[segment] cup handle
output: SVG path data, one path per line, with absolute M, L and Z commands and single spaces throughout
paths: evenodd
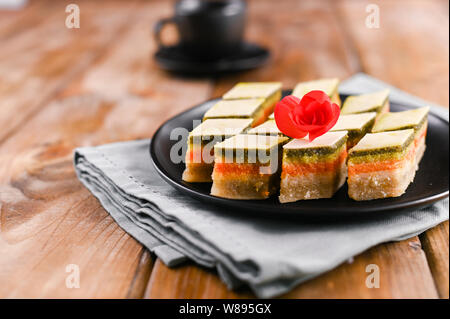
M 154 37 L 156 42 L 160 48 L 163 48 L 168 47 L 164 45 L 161 39 L 161 32 L 165 25 L 169 24 L 170 23 L 174 23 L 175 25 L 175 21 L 174 17 L 169 17 L 171 18 L 165 18 L 160 20 L 155 24 L 153 32 L 154 33 Z

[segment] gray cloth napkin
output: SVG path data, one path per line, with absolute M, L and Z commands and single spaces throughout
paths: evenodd
M 243 284 L 247 284 L 258 297 L 272 297 L 287 292 L 298 284 L 334 268 L 354 256 L 381 242 L 402 240 L 417 235 L 449 218 L 448 198 L 425 209 L 396 214 L 384 214 L 368 219 L 326 222 L 299 222 L 258 218 L 250 216 L 231 214 L 226 208 L 216 207 L 196 200 L 175 190 L 160 178 L 149 159 L 149 140 L 140 140 L 76 149 L 75 154 L 75 166 L 79 179 L 100 201 L 103 206 L 122 228 L 153 252 L 168 266 L 177 265 L 188 258 L 203 266 L 216 268 L 221 279 L 232 289 Z M 341 91 L 347 93 L 355 93 L 382 88 L 387 85 L 362 74 L 358 74 L 343 83 Z M 392 100 L 418 106 L 429 104 L 393 89 L 391 94 Z M 448 111 L 434 107 L 431 112 L 437 112 L 448 121 Z

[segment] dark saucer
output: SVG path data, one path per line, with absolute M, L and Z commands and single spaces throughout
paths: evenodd
M 161 48 L 155 53 L 154 57 L 157 63 L 162 69 L 173 72 L 197 75 L 213 75 L 221 73 L 242 71 L 252 69 L 263 65 L 268 59 L 270 55 L 268 50 L 257 45 L 249 43 L 243 43 L 241 49 L 233 55 L 215 60 L 201 60 L 188 55 L 178 46 L 174 46 Z

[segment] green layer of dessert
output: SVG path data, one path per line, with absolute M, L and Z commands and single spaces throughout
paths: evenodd
M 409 128 L 414 129 L 417 131 L 420 130 L 427 120 L 427 116 L 429 111 L 429 107 L 423 107 L 417 109 L 399 112 L 388 112 L 380 115 L 376 123 L 372 129 L 372 132 L 378 132 L 398 130 L 409 129 Z
M 389 149 L 382 151 L 377 151 L 376 153 L 366 154 L 357 154 L 357 155 L 349 153 L 349 162 L 357 164 L 360 163 L 374 162 L 378 162 L 390 160 L 400 160 L 404 158 L 412 150 L 409 148 L 413 147 L 413 143 L 410 143 L 406 148 L 397 150 Z
M 392 159 L 398 159 L 405 155 L 409 146 L 412 145 L 414 138 L 414 130 L 410 129 L 405 130 L 393 131 L 377 133 L 371 133 L 367 134 L 359 141 L 357 145 L 350 150 L 349 157 L 353 162 L 361 162 Z
M 341 114 L 351 114 L 369 112 L 380 112 L 384 110 L 389 102 L 388 98 L 389 96 L 389 90 L 388 89 L 372 93 L 364 94 L 356 96 L 350 96 L 345 100 L 341 110 Z
M 283 152 L 283 163 L 290 164 L 311 164 L 321 162 L 330 162 L 335 160 L 339 157 L 341 152 L 345 149 L 345 138 L 344 141 L 341 145 L 334 148 L 329 149 L 325 152 L 317 151 L 309 153 L 297 154 L 290 152 Z
M 346 143 L 347 139 L 347 132 L 343 131 L 338 132 L 328 132 L 321 136 L 310 142 L 306 138 L 302 139 L 296 139 L 286 144 L 283 148 L 283 153 L 285 158 L 290 159 L 309 162 L 317 161 L 325 156 L 335 153 L 340 147 Z

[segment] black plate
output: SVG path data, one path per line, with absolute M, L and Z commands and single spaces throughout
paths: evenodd
M 373 213 L 378 213 L 387 211 L 398 212 L 408 209 L 424 207 L 448 196 L 449 192 L 449 123 L 430 112 L 428 119 L 428 131 L 426 140 L 427 148 L 414 181 L 408 188 L 405 194 L 400 197 L 357 202 L 349 198 L 347 194 L 347 186 L 345 185 L 330 199 L 309 200 L 280 204 L 276 195 L 266 200 L 236 200 L 220 198 L 210 195 L 211 183 L 188 183 L 181 180 L 182 174 L 185 167 L 184 163 L 174 164 L 170 159 L 170 149 L 177 141 L 169 139 L 172 129 L 181 127 L 192 131 L 193 120 L 200 120 L 204 114 L 218 99 L 207 101 L 188 110 L 172 118 L 163 124 L 155 133 L 150 144 L 150 154 L 157 171 L 167 182 L 179 190 L 198 199 L 214 204 L 227 206 L 239 211 L 257 213 L 265 216 L 285 214 L 306 217 L 339 217 L 359 215 L 369 216 Z M 397 111 L 408 110 L 407 106 L 391 103 L 391 111 Z M 347 96 L 340 95 L 343 100 Z
M 257 45 L 249 43 L 242 43 L 242 49 L 228 57 L 216 60 L 206 61 L 196 59 L 187 55 L 177 46 L 167 47 L 159 49 L 154 56 L 155 60 L 160 67 L 168 71 L 187 74 L 190 75 L 213 75 L 228 72 L 242 71 L 252 69 L 263 65 L 268 59 L 270 55 L 268 50 Z

